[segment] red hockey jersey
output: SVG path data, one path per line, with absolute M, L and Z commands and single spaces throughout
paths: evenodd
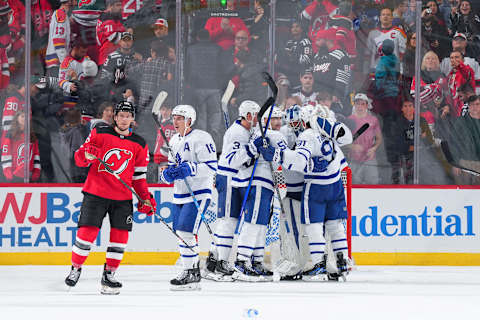
M 143 0 L 122 0 L 122 19 L 125 20 L 131 15 L 133 14 L 139 10 L 143 7 Z
M 98 20 L 96 30 L 97 44 L 99 47 L 99 59 L 98 64 L 101 65 L 105 63 L 107 56 L 118 48 L 118 44 L 117 44 L 120 39 L 122 32 L 127 31 L 120 20 L 108 19 L 104 21 Z
M 144 139 L 134 133 L 128 136 L 119 135 L 112 126 L 99 124 L 93 129 L 83 145 L 75 152 L 75 161 L 78 166 L 85 167 L 89 165 L 85 157 L 85 149 L 88 144 L 94 145 L 101 149 L 101 158 L 108 164 L 113 171 L 117 174 L 130 186 L 132 186 L 142 199 L 148 199 L 149 195 L 146 179 L 147 166 L 149 161 L 148 147 Z M 106 169 L 99 161 L 95 161 L 90 167 L 86 182 L 84 183 L 83 191 L 100 197 L 115 200 L 128 200 L 132 199 L 132 193 L 118 180 L 110 173 Z
M 25 145 L 24 141 L 25 137 L 23 132 L 19 137 L 13 139 L 8 132 L 4 139 L 2 139 L 2 160 L 3 172 L 7 180 L 11 180 L 15 177 L 20 178 L 24 178 L 25 154 Z M 41 167 L 40 164 L 40 157 L 38 145 L 38 140 L 30 143 L 29 162 L 30 160 L 29 168 L 32 181 L 36 181 L 40 176 Z
M 2 122 L 2 140 L 10 129 L 12 121 L 17 111 L 24 110 L 25 106 L 25 101 L 23 97 L 22 98 L 19 93 L 18 95 L 14 95 L 9 97 L 5 100 L 5 103 L 3 111 Z

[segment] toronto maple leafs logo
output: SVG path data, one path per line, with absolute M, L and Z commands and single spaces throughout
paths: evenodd
M 133 158 L 133 154 L 130 150 L 124 149 L 114 148 L 107 151 L 104 155 L 103 160 L 111 169 L 114 173 L 119 175 L 128 167 L 129 161 Z M 103 164 L 100 163 L 99 166 L 98 171 L 107 171 Z

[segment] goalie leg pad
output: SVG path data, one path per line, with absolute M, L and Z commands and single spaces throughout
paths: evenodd
M 324 259 L 325 251 L 325 240 L 323 227 L 324 223 L 313 223 L 305 225 L 305 230 L 308 236 L 309 240 L 309 246 L 311 259 L 314 264 L 320 263 Z
M 199 260 L 198 253 L 194 252 L 186 246 L 183 242 L 179 240 L 179 250 L 184 270 L 185 269 L 193 269 L 197 264 Z M 196 251 L 198 245 L 194 234 L 190 232 L 181 231 L 177 231 L 178 235 L 185 240 L 189 247 Z
M 215 236 L 216 250 L 218 254 L 217 260 L 224 260 L 228 261 L 233 243 L 234 238 L 234 234 L 238 220 L 239 219 L 224 217 L 226 218 L 219 219 L 214 235 Z

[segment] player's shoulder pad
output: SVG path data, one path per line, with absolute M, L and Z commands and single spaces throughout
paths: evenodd
M 60 68 L 65 69 L 67 69 L 68 68 L 70 64 L 74 59 L 72 56 L 69 55 L 65 57 L 61 64 Z
M 56 9 L 55 16 L 58 23 L 62 23 L 66 21 L 67 17 L 67 13 L 62 9 L 58 9 L 57 11 Z
M 207 132 L 203 130 L 198 129 L 194 129 L 192 132 L 195 138 L 201 141 L 205 141 L 205 139 L 213 139 L 211 135 Z
M 146 144 L 146 142 L 144 138 L 137 134 L 133 132 L 130 136 L 124 138 L 128 140 L 129 140 L 138 144 L 143 148 L 145 148 Z

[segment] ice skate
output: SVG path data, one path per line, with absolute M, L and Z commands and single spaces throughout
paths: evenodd
M 81 268 L 75 268 L 73 265 L 69 274 L 66 278 L 65 281 L 66 285 L 70 287 L 74 287 L 77 283 L 79 279 L 81 272 Z
M 120 293 L 120 289 L 122 286 L 122 284 L 114 278 L 115 272 L 114 272 L 110 270 L 106 270 L 106 266 L 105 264 L 101 282 L 101 294 L 110 295 L 117 295 Z
M 252 263 L 252 269 L 261 276 L 262 281 L 273 281 L 273 272 L 265 268 L 265 267 L 262 262 L 258 261 Z
M 206 261 L 205 268 L 202 273 L 202 278 L 206 279 L 211 280 L 217 281 L 218 276 L 215 272 L 217 261 L 212 252 L 209 252 L 209 253 L 208 257 Z
M 349 273 L 348 266 L 346 259 L 344 259 L 342 251 L 337 253 L 337 258 L 336 262 L 338 271 L 337 273 L 329 273 L 327 278 L 331 281 L 341 281 L 345 282 L 346 280 L 346 275 Z
M 305 281 L 328 281 L 328 276 L 326 266 L 326 257 L 325 255 L 323 261 L 320 262 L 314 265 L 311 269 L 304 271 L 302 275 L 302 279 Z
M 235 270 L 232 276 L 233 279 L 241 281 L 252 282 L 257 282 L 264 281 L 263 276 L 259 275 L 251 266 L 251 263 L 248 261 L 237 260 L 235 263 L 234 268 Z
M 177 276 L 177 277 L 171 280 L 170 283 L 171 285 L 170 290 L 175 291 L 186 291 L 201 290 L 200 282 L 201 278 L 200 271 L 198 264 L 197 266 L 191 269 L 182 270 Z

